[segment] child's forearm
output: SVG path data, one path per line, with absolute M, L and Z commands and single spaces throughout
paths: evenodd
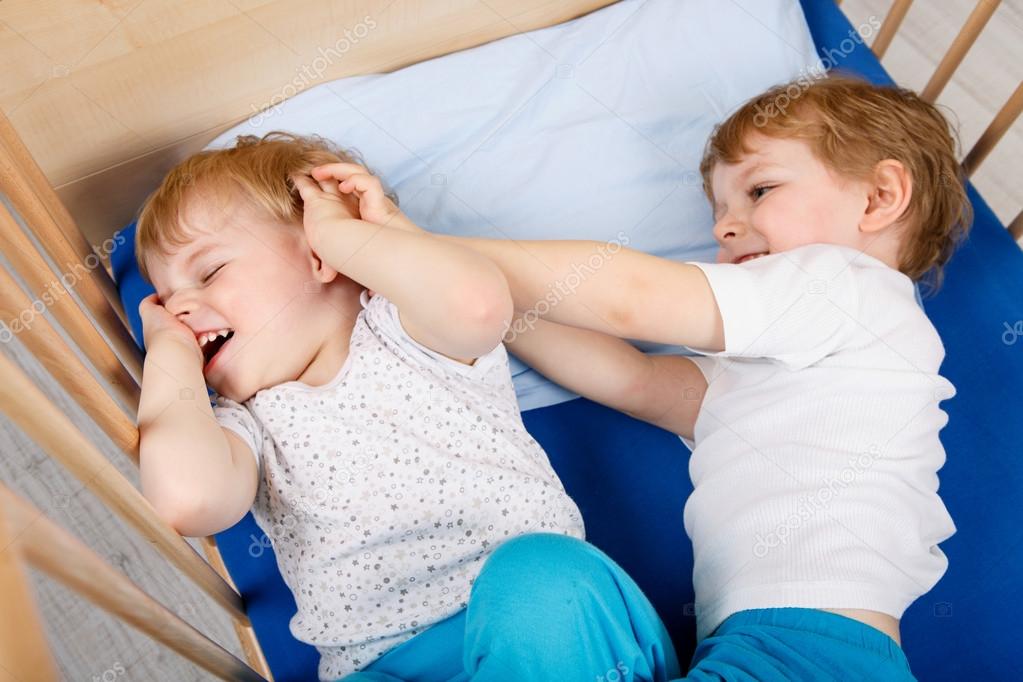
M 347 220 L 326 231 L 317 250 L 321 258 L 340 273 L 385 296 L 397 305 L 404 321 L 428 332 L 430 346 L 442 353 L 457 357 L 475 357 L 489 351 L 499 343 L 512 313 L 511 299 L 504 276 L 498 267 L 486 257 L 462 245 L 442 240 L 417 228 L 381 226 L 360 220 Z
M 506 336 L 506 343 L 510 351 L 541 374 L 568 389 L 594 401 L 627 412 L 633 412 L 637 397 L 648 383 L 653 366 L 649 358 L 623 339 L 585 329 L 557 324 L 530 316 L 516 316 Z
M 620 337 L 691 346 L 707 350 L 723 350 L 723 329 L 719 311 L 710 286 L 700 268 L 652 256 L 621 246 L 592 241 L 513 241 L 476 238 L 444 237 L 449 241 L 467 246 L 485 255 L 496 263 L 505 274 L 517 312 L 534 311 L 552 321 L 602 332 Z
M 597 332 L 539 320 L 527 315 L 518 317 L 512 323 L 507 342 L 511 351 L 542 374 L 580 395 L 688 438 L 692 437 L 694 426 L 706 387 L 706 382 L 698 368 L 689 359 L 676 355 L 647 356 L 625 340 Z
M 218 493 L 216 488 L 231 476 L 231 456 L 228 442 L 212 411 L 201 367 L 202 359 L 190 348 L 172 338 L 156 338 L 150 345 L 145 359 L 138 422 L 140 434 L 140 469 L 143 492 L 164 519 L 172 523 L 189 513 L 189 508 L 194 508 Z

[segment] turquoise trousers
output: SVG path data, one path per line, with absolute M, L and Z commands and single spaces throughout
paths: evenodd
M 593 545 L 564 535 L 534 534 L 517 537 L 500 545 L 486 561 L 473 586 L 467 607 L 386 653 L 362 671 L 345 677 L 345 682 L 527 682 L 548 680 L 562 682 L 618 682 L 635 679 L 663 682 L 679 676 L 679 666 L 668 633 L 649 601 L 624 570 Z
M 676 655 L 665 627 L 640 589 L 619 566 L 594 546 L 573 538 L 548 533 L 516 537 L 497 548 L 485 563 L 473 587 L 467 608 L 391 650 L 362 671 L 343 678 L 347 682 L 596 682 L 722 682 L 770 682 L 859 680 L 908 682 L 914 679 L 901 648 L 887 635 L 856 620 L 814 609 L 796 608 L 754 609 L 733 614 L 697 647 L 686 678 L 682 678 Z

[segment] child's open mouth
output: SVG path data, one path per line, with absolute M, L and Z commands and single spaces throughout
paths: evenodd
M 229 329 L 225 329 L 217 332 L 209 332 L 200 336 L 199 342 L 204 358 L 204 371 L 208 371 L 220 353 L 234 335 L 234 331 Z
M 755 253 L 747 254 L 739 258 L 734 261 L 735 264 L 740 264 L 769 254 L 766 252 L 757 252 Z

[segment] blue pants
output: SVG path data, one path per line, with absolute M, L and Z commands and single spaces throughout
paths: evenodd
M 456 682 L 470 679 L 476 682 L 544 682 L 618 682 L 634 679 L 662 682 L 679 676 L 679 666 L 668 633 L 652 606 L 627 573 L 593 545 L 570 537 L 551 534 L 533 534 L 512 539 L 499 546 L 485 563 L 472 588 L 468 607 L 386 653 L 363 671 L 347 676 L 344 682 Z
M 391 650 L 365 669 L 345 678 L 345 682 L 547 682 L 668 682 L 790 682 L 794 680 L 876 680 L 880 682 L 907 682 L 914 679 L 901 648 L 887 635 L 856 620 L 814 609 L 792 608 L 756 609 L 733 614 L 696 648 L 688 676 L 680 679 L 679 665 L 667 631 L 643 593 L 620 567 L 593 545 L 563 535 L 537 534 L 518 537 L 501 545 L 485 563 L 473 587 L 467 608 Z
M 901 647 L 886 634 L 857 620 L 817 609 L 795 608 L 768 608 L 743 611 L 733 614 L 697 646 L 686 682 L 769 682 L 863 680 L 875 682 L 909 682 L 915 680 Z

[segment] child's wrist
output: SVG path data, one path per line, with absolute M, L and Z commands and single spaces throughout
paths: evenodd
M 156 335 L 147 346 L 147 355 L 156 352 L 164 353 L 169 352 L 175 352 L 168 349 L 173 348 L 179 348 L 184 349 L 188 356 L 195 358 L 201 368 L 204 363 L 204 358 L 202 352 L 197 343 L 194 339 L 188 339 L 176 334 L 166 333 Z

